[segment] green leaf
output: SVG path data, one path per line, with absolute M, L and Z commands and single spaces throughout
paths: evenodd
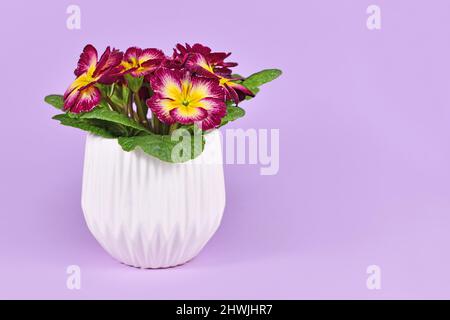
M 123 100 L 127 100 L 130 94 L 130 89 L 126 86 L 122 86 L 121 91 L 121 95 Z
M 72 117 L 67 114 L 60 114 L 53 117 L 53 119 L 60 121 L 61 125 L 69 126 L 81 129 L 92 133 L 105 138 L 114 138 L 115 134 L 108 129 L 106 124 L 101 122 L 97 122 L 94 120 L 75 118 Z
M 64 104 L 64 100 L 62 95 L 51 94 L 53 95 L 49 95 L 44 98 L 45 102 L 51 105 L 60 110 L 62 110 Z
M 146 131 L 149 132 L 149 129 L 148 129 L 142 125 L 122 114 L 112 110 L 103 103 L 102 104 L 93 109 L 92 111 L 80 114 L 77 118 L 84 119 L 97 119 L 115 123 L 142 131 Z
M 102 93 L 102 97 L 107 97 L 116 105 L 120 107 L 122 107 L 126 105 L 126 99 L 128 99 L 128 95 L 129 89 L 127 86 L 118 86 L 114 83 L 110 85 L 101 84 L 97 83 L 95 87 L 99 88 Z
M 118 141 L 124 151 L 131 151 L 138 147 L 142 149 L 146 153 L 159 159 L 166 162 L 184 162 L 195 158 L 202 152 L 204 144 L 204 139 L 202 135 L 196 135 L 195 137 L 189 134 L 187 130 L 183 130 L 191 137 L 188 138 L 186 134 L 182 134 L 183 138 L 173 141 L 171 135 L 165 135 L 147 134 L 129 137 L 119 137 Z M 190 147 L 186 150 L 190 150 L 190 155 L 184 155 L 182 160 L 173 159 L 174 148 L 180 148 L 182 143 L 190 143 Z M 200 146 L 196 143 L 201 142 Z
M 102 96 L 110 96 L 111 90 L 112 85 L 108 85 L 97 83 L 95 85 L 100 91 Z
M 232 103 L 228 103 L 227 106 L 227 114 L 222 118 L 220 126 L 222 126 L 228 123 L 244 116 L 245 115 L 245 111 L 241 108 L 237 106 L 236 106 Z
M 125 77 L 126 80 L 128 85 L 131 90 L 132 91 L 136 93 L 137 92 L 138 92 L 141 87 L 143 83 L 143 77 L 134 77 L 130 74 L 126 74 Z
M 258 88 L 262 85 L 271 81 L 272 81 L 277 78 L 282 74 L 282 71 L 278 69 L 266 69 L 251 75 L 245 79 L 245 80 L 241 83 L 255 94 L 259 91 Z
M 250 89 L 253 93 L 255 96 L 260 90 L 260 89 L 256 87 L 254 88 L 247 88 Z M 250 96 L 247 96 L 246 95 L 245 100 L 249 100 L 255 97 Z

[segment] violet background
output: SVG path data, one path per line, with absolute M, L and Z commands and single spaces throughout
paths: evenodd
M 2 136 L 0 166 L 0 298 L 62 298 L 212 299 L 417 298 L 450 298 L 450 142 L 450 1 L 374 0 L 244 1 L 240 0 L 216 1 L 29 1 L 1 1 L 0 35 L 2 40 L 1 61 Z M 46 94 L 63 92 L 73 78 L 73 70 L 83 46 L 91 42 L 101 51 L 109 44 L 126 50 L 127 46 L 160 47 L 168 53 L 176 42 L 202 42 L 217 50 L 231 50 L 233 60 L 241 64 L 235 71 L 245 75 L 264 68 L 277 67 L 284 71 L 283 76 L 263 89 L 256 99 L 243 105 L 248 115 L 228 127 L 280 129 L 280 171 L 276 176 L 261 176 L 257 165 L 230 165 L 226 167 L 227 206 L 220 229 L 198 257 L 184 266 L 165 270 L 141 270 L 118 264 L 99 246 L 86 227 L 80 206 L 80 196 L 85 134 L 81 131 L 61 126 L 50 117 L 57 113 L 42 101 Z M 366 7 L 371 4 L 380 5 L 382 12 L 382 30 L 370 32 L 366 27 Z M 366 267 L 373 263 L 382 268 L 382 290 L 366 289 Z M 82 272 L 82 287 L 79 291 L 66 289 L 66 266 L 78 264 Z M 66 25 L 66 7 L 71 4 L 80 5 L 82 14 L 81 30 L 67 30 Z

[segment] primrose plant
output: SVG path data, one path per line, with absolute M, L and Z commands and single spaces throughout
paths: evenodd
M 218 128 L 245 115 L 244 110 L 239 107 L 240 102 L 253 98 L 261 85 L 277 78 L 282 72 L 276 69 L 268 69 L 253 74 L 245 78 L 232 72 L 232 68 L 238 65 L 234 62 L 225 62 L 231 53 L 213 52 L 209 48 L 200 44 L 188 45 L 177 44 L 171 56 L 166 56 L 161 50 L 153 48 L 143 49 L 136 47 L 129 48 L 124 52 L 108 47 L 99 58 L 96 47 L 88 45 L 84 48 L 74 72 L 76 77 L 63 95 L 47 95 L 44 101 L 65 112 L 52 117 L 64 125 L 75 127 L 105 138 L 116 138 L 125 152 L 139 147 L 146 153 L 167 162 L 177 162 L 171 158 L 171 152 L 177 143 L 171 136 L 175 130 L 182 129 L 190 135 L 200 135 L 202 139 L 209 130 Z M 192 159 L 202 152 L 202 148 L 192 148 L 192 152 L 187 159 Z

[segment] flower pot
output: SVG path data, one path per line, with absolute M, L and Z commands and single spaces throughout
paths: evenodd
M 225 204 L 225 189 L 220 134 L 216 131 L 206 135 L 205 149 L 199 157 L 184 163 L 167 163 L 146 154 L 139 149 L 129 152 L 124 152 L 115 139 L 107 139 L 89 134 L 86 141 L 82 194 L 82 207 L 86 222 L 92 234 L 107 252 L 116 259 L 128 265 L 144 268 L 164 268 L 183 264 L 196 256 L 214 234 L 220 224 Z

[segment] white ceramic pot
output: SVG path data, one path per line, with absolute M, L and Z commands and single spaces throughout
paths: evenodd
M 116 259 L 128 265 L 144 268 L 163 268 L 183 264 L 197 255 L 216 231 L 220 223 L 225 205 L 225 191 L 220 134 L 213 132 L 206 135 L 205 149 L 199 157 L 184 163 L 173 164 L 164 162 L 146 154 L 140 148 L 130 152 L 123 151 L 115 139 L 107 139 L 92 135 L 87 135 L 85 155 L 82 196 L 82 206 L 86 222 L 93 235 L 107 252 Z

